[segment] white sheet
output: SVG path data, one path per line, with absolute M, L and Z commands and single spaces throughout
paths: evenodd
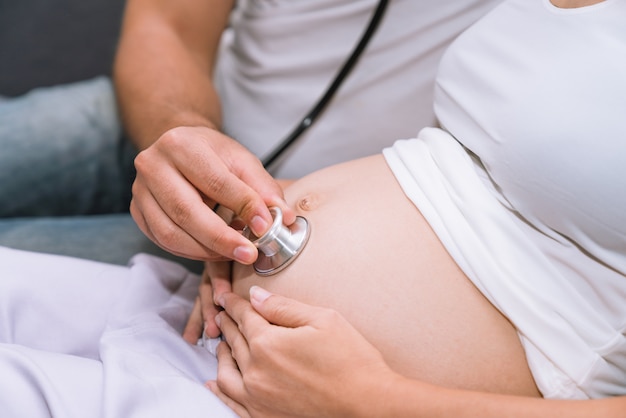
M 192 306 L 199 278 L 174 263 L 143 254 L 136 255 L 126 267 L 58 256 L 25 252 L 0 247 L 0 406 L 1 416 L 56 417 L 234 417 L 234 413 L 203 386 L 204 381 L 215 378 L 217 362 L 214 356 L 202 347 L 190 345 L 181 338 L 180 334 Z

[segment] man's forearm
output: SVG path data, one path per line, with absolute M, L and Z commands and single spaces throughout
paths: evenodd
M 128 10 L 114 67 L 114 81 L 123 122 L 129 135 L 140 150 L 149 146 L 167 130 L 177 126 L 206 126 L 218 128 L 221 122 L 221 113 L 218 97 L 211 80 L 212 66 L 212 57 L 218 41 L 214 38 L 213 44 L 202 48 L 207 41 L 203 40 L 194 44 L 191 39 L 184 39 L 170 22 L 154 12 L 141 14 L 144 10 L 133 10 L 131 4 Z

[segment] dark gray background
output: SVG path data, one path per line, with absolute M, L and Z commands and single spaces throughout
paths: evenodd
M 0 95 L 15 96 L 26 92 L 35 87 L 52 85 L 87 79 L 104 74 L 109 75 L 118 38 L 125 0 L 0 0 Z

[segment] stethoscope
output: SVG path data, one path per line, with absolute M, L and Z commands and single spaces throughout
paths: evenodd
M 273 217 L 274 221 L 268 232 L 260 237 L 253 236 L 248 228 L 244 228 L 244 233 L 255 245 L 259 251 L 258 259 L 253 265 L 257 273 L 264 276 L 274 274 L 284 269 L 299 255 L 306 244 L 310 235 L 310 227 L 308 222 L 304 217 L 298 216 L 293 224 L 288 227 L 283 224 L 281 210 L 277 207 L 271 207 L 270 211 Z M 330 103 L 336 92 L 353 69 L 379 25 L 388 4 L 388 0 L 380 0 L 363 34 L 345 62 L 320 98 L 296 126 L 262 161 L 264 167 L 269 171 L 272 167 L 317 119 Z
M 319 117 L 329 104 L 337 91 L 351 72 L 377 29 L 387 7 L 388 0 L 379 0 L 375 10 L 361 37 L 344 63 L 340 68 L 336 75 L 318 100 L 290 133 L 273 149 L 269 153 L 262 161 L 264 167 L 271 172 L 273 166 L 285 153 Z

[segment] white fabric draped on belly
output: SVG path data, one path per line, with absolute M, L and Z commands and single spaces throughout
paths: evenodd
M 594 277 L 604 267 L 592 260 L 586 261 L 584 253 L 574 246 L 567 247 L 549 238 L 516 215 L 493 187 L 480 165 L 452 136 L 440 129 L 428 128 L 421 131 L 417 139 L 397 141 L 393 147 L 384 150 L 385 158 L 405 192 L 423 214 L 454 259 L 477 287 L 517 328 L 533 375 L 540 390 L 546 398 L 584 398 L 626 394 L 626 329 L 616 329 L 619 318 L 610 318 L 578 290 L 585 287 L 577 283 L 583 277 Z M 567 260 L 573 257 L 579 261 L 577 274 L 569 274 Z

